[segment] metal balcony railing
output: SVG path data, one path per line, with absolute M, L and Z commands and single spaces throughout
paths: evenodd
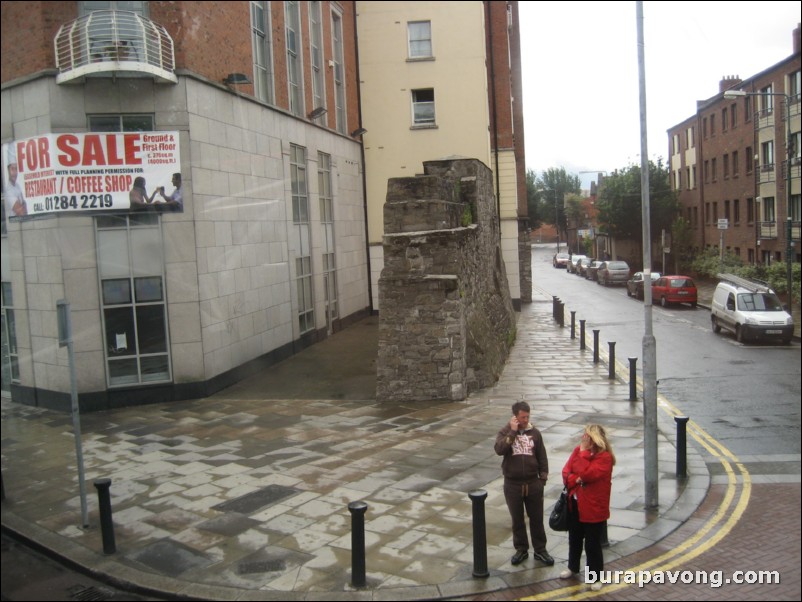
M 777 223 L 773 221 L 758 222 L 758 237 L 761 239 L 777 239 Z
M 88 14 L 61 26 L 54 40 L 56 63 L 59 72 L 56 82 L 64 83 L 93 74 L 147 74 L 176 84 L 174 50 L 173 42 L 165 28 L 134 12 L 126 11 L 100 10 Z

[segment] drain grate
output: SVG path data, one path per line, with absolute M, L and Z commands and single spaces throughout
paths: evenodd
M 287 567 L 283 560 L 275 559 L 277 560 L 271 560 L 248 562 L 243 562 L 238 565 L 238 573 L 241 575 L 283 571 Z
M 79 584 L 77 584 L 67 589 L 67 591 L 71 600 L 88 601 L 103 601 L 112 599 L 114 595 L 114 592 L 100 587 L 90 586 L 86 586 Z

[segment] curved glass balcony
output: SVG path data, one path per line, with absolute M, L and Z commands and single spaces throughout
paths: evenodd
M 90 13 L 61 26 L 54 40 L 56 63 L 58 69 L 57 82 L 64 83 L 91 75 L 109 75 L 132 76 L 147 74 L 161 81 L 176 83 L 174 49 L 173 42 L 165 28 L 134 12 L 124 11 L 101 10 Z

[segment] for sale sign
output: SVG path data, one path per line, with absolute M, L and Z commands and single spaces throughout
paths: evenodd
M 95 211 L 183 211 L 183 195 L 181 190 L 179 132 L 126 132 L 122 133 L 79 133 L 47 134 L 3 144 L 4 194 L 8 216 L 12 219 L 54 213 L 81 213 Z

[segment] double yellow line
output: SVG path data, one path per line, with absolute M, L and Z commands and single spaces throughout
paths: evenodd
M 713 456 L 717 457 L 722 464 L 727 475 L 727 488 L 723 498 L 715 512 L 702 528 L 686 541 L 672 550 L 640 564 L 627 569 L 615 569 L 631 571 L 636 574 L 641 571 L 672 570 L 693 560 L 719 543 L 736 525 L 747 508 L 751 492 L 751 478 L 745 466 L 723 445 L 706 432 L 695 421 L 689 421 L 687 425 L 688 433 Z M 600 592 L 589 592 L 584 584 L 579 584 L 560 588 L 521 599 L 525 600 L 579 600 L 609 594 L 637 584 L 605 584 Z M 663 396 L 658 394 L 658 406 L 671 417 L 683 415 L 680 411 Z M 738 494 L 738 475 L 742 476 L 742 486 Z M 719 528 L 708 538 L 706 537 L 717 527 Z

